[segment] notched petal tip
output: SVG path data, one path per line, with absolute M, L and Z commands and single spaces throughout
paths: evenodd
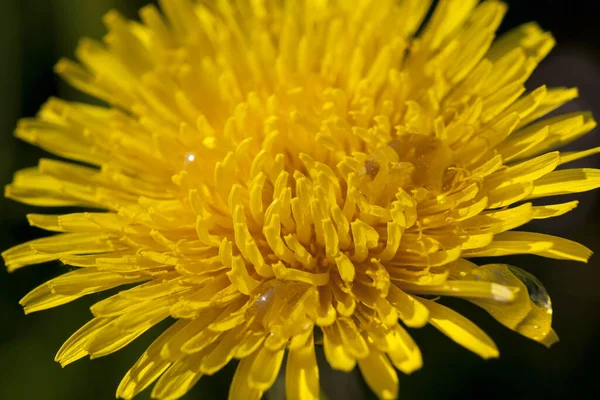
M 53 69 L 56 74 L 61 75 L 66 73 L 74 67 L 81 68 L 71 60 L 65 57 L 61 58 L 60 58 L 58 62 L 54 65 Z
M 553 345 L 559 342 L 559 338 L 555 331 L 552 328 L 543 339 L 537 341 L 542 344 L 546 347 L 549 348 Z

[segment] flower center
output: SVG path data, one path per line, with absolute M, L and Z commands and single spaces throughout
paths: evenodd
M 431 191 L 438 193 L 442 191 L 444 184 L 449 177 L 449 169 L 455 162 L 453 152 L 445 142 L 435 137 L 416 134 L 403 134 L 388 144 L 397 154 L 400 162 L 406 162 L 412 164 L 414 168 L 412 175 L 412 180 L 415 187 L 422 187 Z

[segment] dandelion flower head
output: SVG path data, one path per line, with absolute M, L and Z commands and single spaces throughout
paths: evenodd
M 174 322 L 147 349 L 122 380 L 116 396 L 129 399 L 153 384 L 152 397 L 171 400 L 183 396 L 202 376 L 214 374 L 233 360 L 239 360 L 228 398 L 257 400 L 271 387 L 284 363 L 287 399 L 318 399 L 319 383 L 315 346 L 321 344 L 330 368 L 349 372 L 357 366 L 374 393 L 384 400 L 398 397 L 398 370 L 408 375 L 422 366 L 420 351 L 406 329 L 430 324 L 461 345 L 486 359 L 499 356 L 494 342 L 470 320 L 438 302 L 436 296 L 455 296 L 477 304 L 508 328 L 548 346 L 558 339 L 551 327 L 552 307 L 543 286 L 525 270 L 501 264 L 476 265 L 477 257 L 522 254 L 586 262 L 591 253 L 585 246 L 562 238 L 514 229 L 532 220 L 557 217 L 575 208 L 578 202 L 532 204 L 529 200 L 590 190 L 600 186 L 600 170 L 557 167 L 598 152 L 598 148 L 564 154 L 555 149 L 589 132 L 596 124 L 589 113 L 579 112 L 539 119 L 578 95 L 576 89 L 540 87 L 528 92 L 523 83 L 555 44 L 551 35 L 532 22 L 494 38 L 507 6 L 497 1 L 441 0 L 428 18 L 429 0 L 253 0 L 198 2 L 190 0 L 164 0 L 140 10 L 141 22 L 129 21 L 112 11 L 103 19 L 109 31 L 102 42 L 83 38 L 75 54 L 79 62 L 60 60 L 55 71 L 74 87 L 105 102 L 101 106 L 50 99 L 35 118 L 20 120 L 15 136 L 58 156 L 16 173 L 5 196 L 33 206 L 82 208 L 81 213 L 28 215 L 29 224 L 58 234 L 19 245 L 3 253 L 8 270 L 56 260 L 74 268 L 34 289 L 20 301 L 28 313 L 58 306 L 90 294 L 126 285 L 121 291 L 91 306 L 93 319 L 70 337 L 55 357 L 63 366 L 86 356 L 99 357 L 118 351 L 164 319 Z

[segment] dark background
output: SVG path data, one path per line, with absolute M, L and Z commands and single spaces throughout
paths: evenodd
M 505 262 L 521 266 L 538 276 L 552 296 L 554 308 L 554 327 L 562 340 L 549 350 L 506 329 L 476 307 L 460 301 L 444 301 L 470 318 L 493 337 L 501 351 L 501 359 L 485 361 L 458 346 L 430 327 L 410 331 L 423 351 L 424 368 L 410 376 L 400 376 L 400 398 L 405 399 L 462 399 L 466 398 L 565 399 L 578 395 L 593 399 L 600 391 L 600 380 L 596 373 L 600 350 L 600 256 L 593 257 L 588 265 L 525 256 L 506 258 Z M 17 301 L 29 291 L 44 281 L 66 271 L 58 262 L 25 268 L 11 275 L 0 269 L 0 399 L 112 399 L 121 378 L 161 328 L 149 332 L 122 351 L 94 361 L 84 359 L 64 369 L 53 361 L 55 352 L 69 336 L 90 318 L 88 307 L 105 295 L 93 295 L 60 308 L 25 316 Z M 72 55 L 79 36 L 99 38 L 105 33 L 100 17 L 111 8 L 117 8 L 128 17 L 136 18 L 136 9 L 148 2 L 136 0 L 0 0 L 0 186 L 9 183 L 13 171 L 36 164 L 43 151 L 13 139 L 12 132 L 19 117 L 33 115 L 49 96 L 86 99 L 53 76 L 52 67 L 59 57 Z M 593 1 L 531 0 L 509 1 L 510 9 L 500 31 L 534 19 L 555 35 L 558 45 L 529 81 L 531 89 L 540 85 L 580 87 L 581 96 L 561 111 L 592 110 L 596 116 L 600 116 L 600 29 Z M 600 218 L 598 193 L 576 196 L 581 200 L 579 208 L 562 218 L 542 221 L 528 228 L 579 241 L 598 253 L 600 249 L 597 225 Z M 0 198 L 0 250 L 43 235 L 42 231 L 28 227 L 24 215 L 33 208 Z M 321 381 L 330 399 L 369 399 L 373 397 L 357 372 L 347 375 L 321 368 Z M 186 399 L 224 399 L 235 365 L 230 365 L 216 376 L 203 378 Z M 569 147 L 582 149 L 600 145 L 597 130 Z M 573 166 L 599 167 L 600 157 L 592 158 L 572 164 Z M 282 398 L 280 386 L 266 395 L 269 400 Z M 149 398 L 147 391 L 138 398 Z

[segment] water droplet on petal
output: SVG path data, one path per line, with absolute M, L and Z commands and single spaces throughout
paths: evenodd
M 193 152 L 189 152 L 184 154 L 184 161 L 183 159 L 184 169 L 185 169 L 189 168 L 197 159 L 197 157 L 195 153 Z
M 520 268 L 514 266 L 501 264 L 489 265 L 472 270 L 474 280 L 481 280 L 492 281 L 499 284 L 510 286 L 514 285 L 509 274 L 513 275 L 523 283 L 527 289 L 531 301 L 537 306 L 546 310 L 548 314 L 552 313 L 551 299 L 546 289 L 540 281 L 532 274 Z M 492 276 L 489 275 L 491 272 Z
M 490 264 L 475 268 L 471 271 L 474 279 L 492 282 L 499 284 L 513 287 L 518 285 L 521 290 L 515 302 L 507 304 L 484 303 L 480 305 L 499 321 L 506 326 L 527 337 L 549 346 L 559 340 L 551 327 L 552 321 L 552 307 L 550 296 L 541 282 L 532 274 L 520 268 L 502 264 Z
M 276 290 L 279 284 L 276 280 L 271 280 L 258 287 L 253 294 L 256 298 L 255 302 L 257 307 L 260 309 L 266 307 L 274 296 Z
M 265 313 L 268 309 L 273 298 L 275 294 L 276 289 L 279 285 L 276 280 L 271 280 L 264 283 L 257 288 L 255 290 L 251 295 L 254 299 L 254 303 L 246 311 L 246 315 L 248 318 L 252 317 L 256 317 L 261 318 Z
M 510 270 L 527 288 L 531 301 L 537 306 L 546 310 L 546 313 L 552 314 L 552 305 L 550 297 L 546 289 L 540 281 L 532 274 L 520 268 L 513 266 L 507 266 Z

